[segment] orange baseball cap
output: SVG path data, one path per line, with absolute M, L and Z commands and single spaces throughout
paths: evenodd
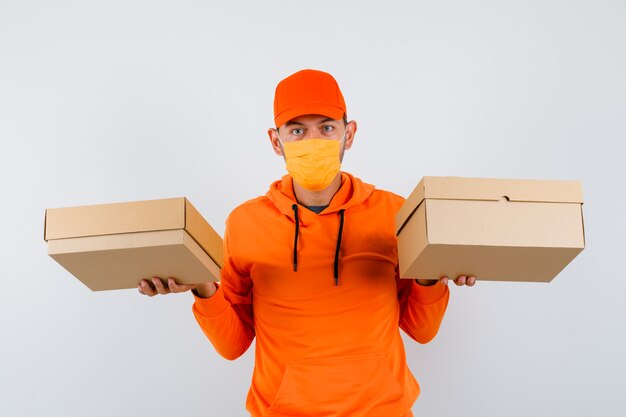
M 274 116 L 275 124 L 278 128 L 295 117 L 308 114 L 319 114 L 335 119 L 341 119 L 347 113 L 344 98 L 335 79 L 328 73 L 310 69 L 306 69 L 297 72 L 279 82 L 276 88 L 274 102 Z

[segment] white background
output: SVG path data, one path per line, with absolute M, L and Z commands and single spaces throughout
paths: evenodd
M 407 196 L 423 175 L 582 180 L 587 248 L 550 284 L 480 282 L 473 288 L 452 288 L 451 301 L 439 335 L 430 344 L 420 345 L 405 337 L 409 364 L 423 390 L 413 409 L 416 416 L 619 416 L 624 411 L 626 255 L 625 141 L 626 137 L 626 4 L 622 1 L 315 1 L 214 2 L 210 1 L 0 1 L 0 178 L 1 182 L 0 407 L 1 416 L 241 416 L 251 376 L 254 344 L 242 358 L 232 362 L 218 356 L 191 316 L 191 294 L 147 298 L 133 290 L 93 293 L 47 256 L 43 235 L 44 208 L 182 196 L 187 196 L 221 234 L 226 216 L 238 203 L 261 194 L 284 172 L 283 161 L 272 153 L 265 130 L 273 123 L 272 100 L 276 82 L 299 69 L 314 68 L 330 71 L 340 84 L 348 105 L 348 116 L 360 123 L 353 149 L 346 154 L 344 169 L 379 187 Z

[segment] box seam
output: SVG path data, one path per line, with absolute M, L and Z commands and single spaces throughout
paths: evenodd
M 198 245 L 207 255 L 216 266 L 221 270 L 221 266 L 220 265 L 212 255 L 206 251 L 200 243 L 187 229 L 187 204 L 190 203 L 187 199 L 188 198 L 184 197 L 184 226 L 183 228 L 186 232 Z

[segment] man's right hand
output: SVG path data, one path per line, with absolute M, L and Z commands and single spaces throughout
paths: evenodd
M 164 285 L 160 278 L 161 277 L 153 277 L 151 281 L 144 279 L 138 284 L 138 290 L 140 293 L 151 297 L 158 294 L 166 295 L 172 293 L 179 293 L 189 291 L 195 289 L 197 294 L 202 298 L 209 298 L 214 295 L 217 289 L 216 285 L 212 282 L 208 282 L 199 284 L 180 284 L 176 283 L 175 279 L 171 277 L 168 278 L 167 285 Z

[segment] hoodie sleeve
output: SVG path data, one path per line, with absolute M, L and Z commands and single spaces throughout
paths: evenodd
M 195 299 L 192 310 L 199 325 L 218 353 L 226 359 L 235 360 L 246 352 L 255 336 L 252 302 L 252 281 L 249 275 L 237 268 L 231 256 L 228 241 L 228 224 L 227 226 L 224 238 L 224 265 L 221 271 L 221 282 L 217 286 L 217 292 L 210 298 L 201 298 L 194 295 Z
M 433 339 L 437 333 L 446 310 L 449 299 L 449 290 L 448 286 L 437 283 L 431 286 L 423 286 L 418 284 L 416 280 L 412 279 L 400 279 L 396 270 L 396 276 L 398 292 L 398 298 L 400 306 L 400 316 L 399 327 L 405 331 L 412 339 L 422 344 L 427 343 Z

